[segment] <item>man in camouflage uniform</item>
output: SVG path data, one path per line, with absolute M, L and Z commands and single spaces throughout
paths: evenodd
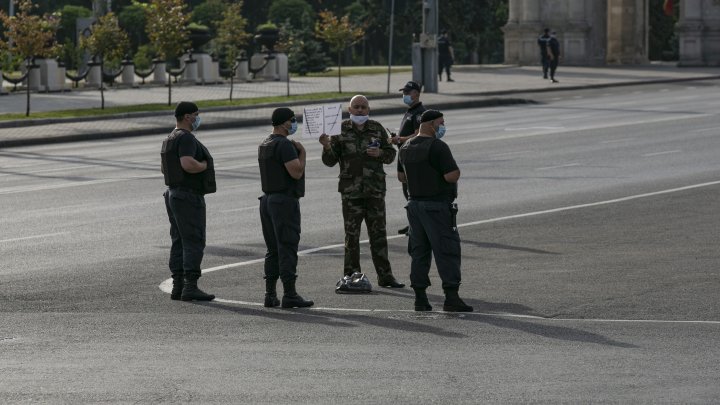
M 405 285 L 398 282 L 393 276 L 388 258 L 388 250 L 386 234 L 386 215 L 384 198 L 386 190 L 384 164 L 392 163 L 396 154 L 385 129 L 379 122 L 369 119 L 369 103 L 366 97 L 357 94 L 351 99 L 349 107 L 350 119 L 343 121 L 340 135 L 331 137 L 325 134 L 320 135 L 319 141 L 323 145 L 322 160 L 325 165 L 331 167 L 340 162 L 340 170 L 338 190 L 341 194 L 345 233 L 345 250 L 344 275 L 350 275 L 354 272 L 360 272 L 360 248 L 359 243 L 362 221 L 365 220 L 369 236 L 372 259 L 378 275 L 378 285 L 382 287 L 401 288 Z

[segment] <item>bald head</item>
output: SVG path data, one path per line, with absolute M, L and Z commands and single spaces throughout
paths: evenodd
M 369 104 L 368 100 L 365 96 L 361 95 L 356 95 L 351 98 L 348 110 L 350 114 L 360 116 L 365 116 L 369 115 Z

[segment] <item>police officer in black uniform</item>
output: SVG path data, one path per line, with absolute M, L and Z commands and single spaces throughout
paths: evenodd
M 550 65 L 550 60 L 548 50 L 548 43 L 550 40 L 550 28 L 545 28 L 542 35 L 538 37 L 537 42 L 539 48 L 543 73 L 543 78 L 548 80 L 548 72 Z
M 294 112 L 288 108 L 276 108 L 272 115 L 273 133 L 264 140 L 259 147 L 258 157 L 263 195 L 259 198 L 262 229 L 267 249 L 264 266 L 266 289 L 264 307 L 270 307 L 295 308 L 312 306 L 314 302 L 302 298 L 295 290 L 298 243 L 300 239 L 301 221 L 299 198 L 304 196 L 305 182 L 304 175 L 306 160 L 306 151 L 300 142 L 288 140 L 287 136 L 294 134 L 298 128 Z M 284 292 L 282 303 L 277 299 L 276 285 L 279 277 L 282 281 Z
M 417 134 L 420 126 L 420 121 L 421 115 L 426 109 L 420 100 L 420 96 L 421 88 L 419 84 L 413 81 L 408 81 L 403 88 L 399 89 L 403 94 L 403 102 L 408 108 L 401 121 L 398 134 L 392 138 L 392 142 L 398 145 L 398 149 L 409 139 Z M 407 184 L 402 182 L 403 193 L 406 200 L 408 199 Z M 409 228 L 406 226 L 398 231 L 399 234 L 407 234 Z
M 216 192 L 214 164 L 212 157 L 207 149 L 193 134 L 200 124 L 199 108 L 194 103 L 184 101 L 177 104 L 175 109 L 176 127 L 163 142 L 161 152 L 161 169 L 168 188 L 163 195 L 170 224 L 171 247 L 169 265 L 173 281 L 171 299 L 187 301 L 209 301 L 215 299 L 214 295 L 205 293 L 197 287 L 197 281 L 201 274 L 200 267 L 206 242 L 206 209 L 204 194 Z
M 443 311 L 456 312 L 472 312 L 473 308 L 465 304 L 457 294 L 461 280 L 461 246 L 455 218 L 457 206 L 454 202 L 457 195 L 457 182 L 460 176 L 460 171 L 447 144 L 440 140 L 445 133 L 443 114 L 436 110 L 426 110 L 421 117 L 421 124 L 418 135 L 407 141 L 399 151 L 398 179 L 408 184 L 409 200 L 407 207 L 407 214 L 410 225 L 409 249 L 411 257 L 411 286 L 415 292 L 415 311 L 432 311 L 425 289 L 430 286 L 429 271 L 434 255 L 445 295 Z
M 449 82 L 455 82 L 451 77 L 451 73 L 450 71 L 451 67 L 454 62 L 454 52 L 446 30 L 443 30 L 440 37 L 437 38 L 438 60 L 439 67 L 438 68 L 439 80 L 442 81 L 442 73 L 444 68 L 446 70 L 447 80 Z

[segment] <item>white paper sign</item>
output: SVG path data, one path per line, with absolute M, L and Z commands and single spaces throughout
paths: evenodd
M 317 139 L 320 135 L 324 133 L 328 135 L 339 135 L 341 131 L 342 115 L 342 103 L 307 107 L 303 111 L 303 138 L 312 138 Z

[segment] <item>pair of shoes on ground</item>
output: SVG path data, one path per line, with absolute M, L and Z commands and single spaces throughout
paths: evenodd
M 394 277 L 395 276 L 389 276 L 389 277 L 378 279 L 378 284 L 380 287 L 391 288 L 404 288 L 406 284 L 398 282 Z

